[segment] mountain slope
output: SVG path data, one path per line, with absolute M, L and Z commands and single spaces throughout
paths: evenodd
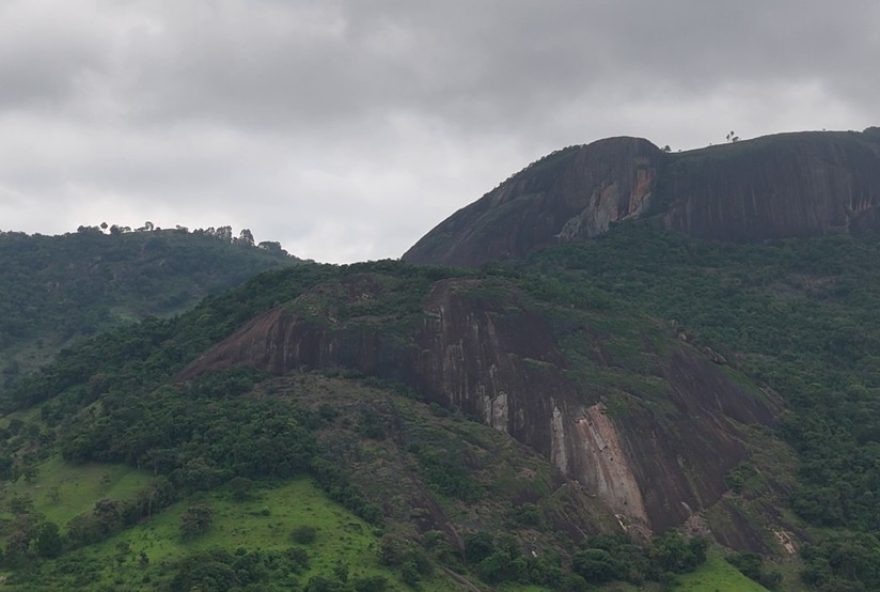
M 475 271 L 383 261 L 344 267 L 305 265 L 266 273 L 175 318 L 145 320 L 80 343 L 0 396 L 0 532 L 8 578 L 24 589 L 64 589 L 72 579 L 88 589 L 221 590 L 296 588 L 361 592 L 399 586 L 441 590 L 516 590 L 519 585 L 577 591 L 615 581 L 652 591 L 704 563 L 710 539 L 709 563 L 682 585 L 723 590 L 734 564 L 751 578 L 781 590 L 872 590 L 880 587 L 880 424 L 878 236 L 872 226 L 875 129 L 861 134 L 786 135 L 677 155 L 664 154 L 644 140 L 618 139 L 560 152 L 517 175 L 432 244 L 445 255 L 521 257 Z M 277 497 L 305 482 L 322 489 L 309 503 L 325 508 L 360 534 L 344 548 L 303 553 L 297 533 L 283 534 L 302 509 Z M 133 475 L 127 486 L 60 487 L 68 475 L 95 476 L 94 463 L 107 463 L 108 473 Z M 59 499 L 66 491 L 114 491 L 119 499 Z M 130 563 L 135 545 L 146 557 L 114 577 L 110 565 Z M 726 242 L 703 240 L 707 228 L 730 233 Z M 250 494 L 268 501 L 261 511 L 244 502 Z M 559 223 L 569 244 L 553 246 Z M 58 491 L 43 493 L 42 484 L 58 484 Z M 161 554 L 145 543 L 153 534 Z
M 180 375 L 183 380 L 242 364 L 281 375 L 302 368 L 346 368 L 408 385 L 427 400 L 461 411 L 521 441 L 551 460 L 563 474 L 580 482 L 633 527 L 659 531 L 682 524 L 692 513 L 715 503 L 726 489 L 724 475 L 746 456 L 745 435 L 737 425 L 772 424 L 775 406 L 759 392 L 748 392 L 702 355 L 684 344 L 675 344 L 669 331 L 647 319 L 624 319 L 614 310 L 560 309 L 551 301 L 531 298 L 511 279 L 453 278 L 429 284 L 382 275 L 351 275 L 323 284 L 256 318 L 201 357 Z M 605 374 L 606 384 L 586 389 L 583 380 L 591 374 Z M 615 389 L 623 391 L 613 403 L 607 396 Z
M 192 233 L 182 230 L 159 230 L 105 234 L 96 229 L 83 228 L 80 232 L 58 236 L 29 235 L 14 232 L 0 233 L 0 355 L 0 390 L 25 371 L 46 362 L 60 349 L 78 337 L 88 336 L 118 324 L 140 320 L 148 316 L 165 316 L 182 312 L 206 296 L 226 290 L 265 270 L 294 264 L 299 261 L 280 250 L 269 250 L 205 233 Z
M 224 297 L 209 300 L 176 320 L 155 320 L 111 332 L 64 354 L 57 362 L 22 383 L 4 403 L 31 418 L 8 433 L 1 450 L 9 478 L 26 478 L 45 456 L 61 451 L 68 462 L 122 462 L 165 476 L 132 502 L 121 504 L 123 520 L 104 527 L 106 503 L 61 531 L 71 547 L 90 546 L 125 527 L 134 528 L 174 499 L 213 490 L 238 476 L 261 481 L 311 474 L 331 496 L 362 517 L 378 523 L 405 548 L 426 546 L 438 566 L 493 584 L 521 578 L 557 589 L 571 574 L 572 552 L 601 534 L 628 534 L 644 545 L 651 529 L 658 533 L 722 502 L 727 474 L 758 449 L 752 431 L 772 421 L 777 403 L 733 370 L 719 368 L 703 353 L 682 342 L 670 326 L 611 302 L 582 284 L 557 292 L 527 273 L 469 274 L 382 262 L 343 268 L 309 265 L 263 275 Z M 660 578 L 665 571 L 694 569 L 691 559 L 663 568 L 636 546 L 625 552 L 618 539 L 596 539 L 602 553 L 628 553 L 615 578 Z M 717 530 L 746 549 L 772 543 L 772 534 L 745 520 Z M 700 549 L 666 534 L 655 543 L 689 553 Z M 467 550 L 476 541 L 504 551 L 481 556 Z M 12 544 L 13 565 L 28 553 Z M 356 375 L 384 389 L 363 388 Z M 311 368 L 337 377 L 302 374 Z M 26 536 L 27 531 L 13 530 L 7 536 Z
M 875 587 L 880 544 L 876 538 L 877 365 L 878 244 L 876 237 L 838 235 L 758 245 L 712 243 L 625 223 L 592 242 L 542 251 L 514 266 L 467 272 L 384 262 L 344 267 L 307 265 L 262 275 L 236 291 L 208 301 L 176 320 L 154 320 L 105 334 L 68 352 L 6 397 L 5 407 L 22 409 L 7 420 L 0 463 L 9 478 L 25 479 L 44 458 L 63 450 L 69 462 L 123 462 L 163 474 L 180 497 L 190 496 L 193 487 L 212 491 L 237 475 L 260 481 L 310 474 L 352 510 L 383 521 L 387 534 L 418 548 L 445 541 L 431 561 L 464 577 L 497 583 L 490 569 L 500 558 L 460 562 L 469 537 L 513 535 L 515 553 L 537 553 L 544 578 L 566 572 L 582 544 L 619 549 L 596 535 L 624 530 L 631 536 L 679 523 L 733 548 L 805 562 L 804 583 L 826 590 L 834 583 Z M 800 590 L 798 581 L 788 579 L 782 590 Z M 648 520 L 637 519 L 639 496 Z
M 880 135 L 874 127 L 862 132 L 810 132 L 776 135 L 680 153 L 666 153 L 642 138 L 612 138 L 554 152 L 516 174 L 477 201 L 444 220 L 403 255 L 407 262 L 471 266 L 493 261 L 519 258 L 537 249 L 591 238 L 607 231 L 611 224 L 624 220 L 649 219 L 662 226 L 702 238 L 743 242 L 878 228 L 877 207 L 880 202 Z

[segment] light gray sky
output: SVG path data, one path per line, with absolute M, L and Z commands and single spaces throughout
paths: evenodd
M 443 218 L 482 195 L 513 172 L 553 149 L 616 135 L 638 135 L 678 150 L 722 142 L 731 128 L 743 137 L 801 129 L 858 129 L 879 124 L 880 3 L 875 0 L 744 0 L 721 2 L 706 0 L 531 0 L 0 0 L 0 229 L 48 233 L 72 232 L 79 224 L 115 223 L 139 227 L 146 219 L 160 225 L 249 227 L 259 240 L 278 240 L 295 255 L 335 263 L 397 256 Z

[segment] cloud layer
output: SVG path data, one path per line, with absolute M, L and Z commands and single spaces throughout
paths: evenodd
M 136 226 L 149 219 L 161 225 L 250 227 L 259 240 L 279 240 L 295 255 L 336 262 L 397 256 L 447 214 L 475 199 L 511 173 L 552 149 L 612 135 L 638 135 L 679 149 L 720 142 L 731 128 L 743 137 L 796 129 L 858 129 L 878 124 L 879 77 L 873 75 L 880 50 L 880 6 L 873 0 L 843 0 L 835 5 L 811 0 L 725 3 L 685 0 L 652 3 L 623 0 L 503 0 L 419 2 L 396 0 L 104 0 L 8 0 L 0 5 L 0 228 L 53 234 L 104 221 Z

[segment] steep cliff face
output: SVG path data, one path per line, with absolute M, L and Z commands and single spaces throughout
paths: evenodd
M 647 140 L 622 137 L 602 140 L 586 146 L 572 147 L 550 155 L 514 176 L 476 202 L 460 210 L 435 228 L 404 255 L 405 260 L 415 263 L 441 263 L 453 265 L 476 265 L 488 261 L 521 257 L 533 249 L 604 233 L 612 222 L 638 216 L 648 210 L 653 196 L 658 173 L 666 155 Z
M 663 196 L 668 202 L 663 219 L 666 226 L 698 237 L 746 242 L 758 240 L 813 235 L 837 231 L 866 230 L 875 227 L 876 208 L 880 201 L 880 145 L 873 134 L 813 132 L 764 137 L 752 141 L 709 148 L 680 155 L 673 159 L 664 176 Z
M 614 138 L 557 152 L 523 170 L 474 203 L 455 213 L 415 244 L 402 258 L 410 262 L 472 266 L 491 261 L 516 258 L 546 246 L 586 239 L 605 232 L 613 222 L 652 217 L 666 227 L 704 238 L 738 241 L 750 241 L 812 235 L 838 231 L 859 231 L 878 228 L 877 206 L 880 202 L 880 136 L 874 127 L 862 132 L 812 132 L 776 135 L 676 154 L 666 154 L 645 139 Z
M 585 397 L 578 381 L 585 380 L 561 349 L 555 327 L 514 288 L 474 279 L 454 279 L 435 282 L 423 297 L 421 311 L 399 318 L 368 316 L 342 318 L 346 303 L 319 311 L 308 305 L 315 293 L 308 293 L 255 319 L 199 359 L 180 376 L 184 380 L 208 371 L 235 365 L 249 365 L 279 374 L 302 368 L 351 368 L 370 375 L 404 382 L 430 401 L 459 409 L 508 434 L 549 459 L 569 478 L 577 481 L 605 502 L 624 524 L 639 529 L 661 530 L 684 522 L 690 515 L 716 502 L 725 490 L 724 475 L 748 454 L 740 424 L 773 422 L 773 405 L 736 385 L 723 370 L 686 345 L 670 341 L 650 379 L 663 385 L 663 396 L 653 401 L 635 392 L 625 394 L 627 404 L 610 409 L 600 388 L 597 397 Z M 393 299 L 386 284 L 375 278 L 356 277 L 315 290 L 355 300 Z

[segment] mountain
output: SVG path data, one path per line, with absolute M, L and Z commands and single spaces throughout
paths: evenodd
M 601 316 L 560 307 L 550 299 L 534 298 L 515 281 L 498 278 L 457 277 L 426 284 L 422 277 L 401 281 L 396 275 L 362 274 L 327 282 L 257 317 L 200 357 L 179 376 L 183 380 L 243 365 L 282 375 L 305 368 L 320 369 L 345 368 L 407 385 L 428 402 L 455 409 L 511 436 L 551 461 L 564 476 L 590 486 L 589 491 L 632 528 L 652 532 L 683 524 L 693 513 L 716 502 L 726 490 L 724 475 L 748 455 L 740 425 L 771 425 L 778 410 L 772 398 L 742 387 L 702 353 L 676 340 L 649 319 L 627 319 L 607 309 Z M 608 389 L 620 388 L 616 381 L 631 381 L 629 392 L 618 401 L 582 384 L 585 373 L 607 373 Z M 598 323 L 615 326 L 614 335 L 601 335 Z M 630 351 L 626 356 L 612 353 L 616 346 Z M 715 393 L 710 401 L 701 396 L 709 388 Z
M 224 291 L 265 270 L 296 264 L 301 261 L 284 253 L 277 243 L 262 243 L 262 248 L 255 247 L 248 231 L 239 239 L 232 240 L 230 229 L 190 232 L 185 229 L 163 230 L 152 229 L 126 233 L 114 226 L 109 234 L 96 227 L 81 227 L 79 232 L 56 236 L 32 235 L 14 232 L 0 232 L 0 355 L 0 390 L 26 372 L 46 362 L 62 348 L 81 338 L 123 323 L 132 323 L 150 316 L 170 316 L 190 308 L 206 296 Z
M 345 267 L 306 265 L 264 275 L 177 318 L 117 329 L 62 354 L 56 362 L 25 380 L 4 400 L 7 427 L 0 460 L 11 485 L 5 559 L 20 583 L 61 590 L 76 580 L 62 561 L 100 560 L 73 572 L 88 580 L 106 581 L 113 548 L 125 542 L 126 585 L 145 572 L 160 590 L 207 568 L 199 540 L 232 552 L 240 545 L 236 521 L 263 550 L 245 546 L 243 553 L 289 552 L 291 530 L 310 524 L 303 507 L 297 521 L 277 522 L 278 534 L 256 534 L 266 527 L 247 514 L 264 502 L 269 516 L 285 516 L 298 505 L 283 493 L 309 476 L 330 500 L 310 502 L 312 510 L 345 515 L 361 529 L 382 528 L 346 557 L 346 568 L 394 582 L 421 581 L 429 589 L 472 589 L 514 581 L 577 589 L 582 581 L 570 573 L 583 544 L 583 577 L 656 581 L 695 568 L 704 549 L 698 539 L 681 538 L 669 529 L 687 524 L 686 532 L 716 536 L 740 551 L 772 552 L 775 536 L 757 519 L 741 517 L 725 497 L 728 475 L 756 453 L 777 450 L 760 432 L 776 423 L 780 402 L 705 350 L 688 343 L 668 324 L 614 304 L 580 281 L 552 287 L 532 273 L 471 274 L 382 262 Z M 61 511 L 73 488 L 57 474 L 81 474 L 101 462 L 140 486 Z M 51 523 L 61 527 L 63 558 L 42 563 L 42 572 L 24 579 L 20 568 L 39 533 Z M 200 504 L 212 509 L 216 536 L 179 542 L 174 523 Z M 330 576 L 326 549 L 307 551 L 323 567 L 301 568 L 303 582 Z M 247 496 L 264 501 L 228 501 L 243 478 Z M 144 528 L 166 523 L 156 548 Z M 787 478 L 779 473 L 761 486 L 782 491 Z M 591 555 L 608 556 L 597 567 L 607 575 L 591 575 Z M 184 556 L 177 562 L 162 549 L 171 547 Z M 255 561 L 288 561 L 257 554 Z M 274 584 L 285 578 L 266 574 Z
M 664 152 L 647 140 L 627 137 L 611 138 L 554 152 L 514 175 L 479 200 L 453 214 L 426 235 L 402 256 L 405 262 L 473 266 L 492 261 L 516 259 L 538 249 L 585 240 L 606 232 L 612 224 L 622 221 L 640 219 L 699 238 L 748 242 L 840 232 L 857 232 L 877 228 L 880 189 L 880 128 L 869 128 L 862 132 L 809 132 L 781 134 L 678 153 Z
M 868 197 L 842 202 L 824 193 L 788 193 L 779 177 L 801 172 L 755 156 L 790 144 L 804 162 L 820 157 L 838 163 L 810 174 L 871 193 L 869 170 L 855 174 L 854 155 L 871 153 L 876 130 L 860 134 L 795 134 L 672 155 L 641 140 L 619 139 L 559 152 L 501 185 L 516 196 L 495 210 L 491 199 L 455 218 L 462 242 L 435 241 L 436 249 L 477 257 L 480 236 L 519 246 L 517 251 L 489 251 L 496 265 L 453 267 L 382 261 L 343 266 L 304 264 L 267 271 L 178 315 L 119 325 L 72 344 L 49 363 L 20 375 L 0 397 L 0 576 L 9 590 L 288 590 L 357 592 L 407 589 L 524 592 L 604 590 L 831 591 L 880 589 L 880 377 L 879 368 L 880 236 L 872 227 L 870 207 L 849 208 L 847 229 L 819 215 L 819 203 L 870 204 Z M 765 166 L 765 183 L 793 214 L 742 214 L 772 236 L 744 234 L 706 241 L 700 204 L 723 187 L 746 188 L 739 175 L 723 176 L 730 159 L 747 172 Z M 577 201 L 584 177 L 600 187 L 597 210 Z M 506 236 L 464 231 L 517 223 Z M 805 235 L 789 237 L 785 220 L 804 221 Z M 559 245 L 552 228 L 567 225 L 572 239 Z M 577 206 L 554 214 L 563 194 Z

